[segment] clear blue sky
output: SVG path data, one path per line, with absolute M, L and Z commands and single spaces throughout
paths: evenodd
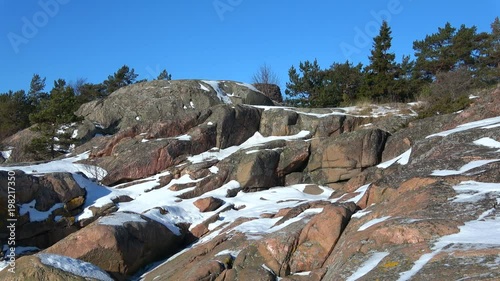
M 476 25 L 479 31 L 490 31 L 490 24 L 500 13 L 500 1 L 378 0 L 337 1 L 321 0 L 153 0 L 147 1 L 115 0 L 0 0 L 0 93 L 9 90 L 28 89 L 32 74 L 37 73 L 47 78 L 47 91 L 51 88 L 55 79 L 62 78 L 68 81 L 84 78 L 93 83 L 101 82 L 125 63 L 143 78 L 153 79 L 161 69 L 167 69 L 175 79 L 197 78 L 235 80 L 251 83 L 251 76 L 265 62 L 278 74 L 283 91 L 288 78 L 288 69 L 301 61 L 318 59 L 321 66 L 325 68 L 336 62 L 352 61 L 366 63 L 371 47 L 371 37 L 378 32 L 379 20 L 377 14 L 388 20 L 393 32 L 393 49 L 399 61 L 403 54 L 413 54 L 412 42 L 434 32 L 448 21 L 457 28 L 461 23 L 469 26 Z M 370 36 L 370 41 L 366 44 L 364 36 Z

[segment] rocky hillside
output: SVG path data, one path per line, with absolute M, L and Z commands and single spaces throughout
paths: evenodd
M 461 112 L 416 120 L 415 104 L 406 104 L 328 109 L 305 109 L 273 106 L 272 101 L 250 85 L 236 82 L 186 80 L 149 82 L 122 88 L 105 99 L 83 105 L 78 112 L 85 120 L 74 126 L 73 135 L 84 142 L 72 154 L 52 162 L 0 167 L 0 200 L 2 223 L 7 220 L 9 171 L 15 171 L 17 227 L 15 275 L 8 271 L 12 266 L 3 262 L 2 280 L 275 280 L 492 280 L 500 278 L 500 216 L 497 211 L 500 201 L 500 114 L 500 88 L 482 93 L 469 108 Z M 0 236 L 6 242 L 10 234 L 3 224 Z M 14 151 L 1 153 L 7 160 Z M 8 261 L 9 249 L 4 246 L 4 256 Z

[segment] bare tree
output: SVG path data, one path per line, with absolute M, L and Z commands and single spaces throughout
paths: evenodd
M 257 89 L 272 99 L 281 102 L 282 100 L 281 93 L 279 87 L 279 79 L 277 75 L 271 68 L 271 67 L 264 63 L 264 64 L 260 66 L 256 73 L 252 77 L 252 82 Z
M 277 75 L 268 65 L 264 63 L 264 64 L 260 66 L 258 70 L 252 77 L 252 83 L 257 84 L 273 84 L 278 85 L 279 83 L 279 79 Z

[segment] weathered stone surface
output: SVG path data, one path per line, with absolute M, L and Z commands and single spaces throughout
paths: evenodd
M 380 130 L 377 129 L 373 130 L 362 130 L 343 134 L 335 138 L 326 139 L 317 143 L 313 143 L 311 150 L 312 154 L 307 168 L 313 181 L 322 184 L 329 184 L 350 179 L 361 172 L 361 169 L 369 167 L 377 164 L 381 161 L 381 156 L 388 134 Z
M 283 101 L 281 90 L 279 86 L 274 84 L 260 83 L 254 83 L 253 86 L 258 90 L 268 97 L 272 100 L 278 103 L 282 103 Z
M 15 274 L 10 272 L 6 269 L 0 272 L 0 279 L 6 281 L 70 281 L 103 280 L 107 278 L 106 280 L 113 280 L 105 271 L 97 269 L 91 272 L 87 266 L 87 274 L 94 274 L 94 276 L 99 276 L 103 279 L 96 279 L 87 277 L 83 277 L 42 263 L 38 257 L 35 255 L 33 256 L 25 256 L 16 260 Z
M 179 119 L 187 113 L 201 111 L 225 102 L 219 98 L 217 91 L 208 84 L 199 80 L 174 80 L 170 81 L 160 80 L 156 80 L 147 82 L 139 83 L 120 88 L 104 100 L 94 101 L 82 105 L 76 114 L 83 117 L 87 120 L 97 124 L 105 130 L 122 129 L 139 125 L 148 126 L 156 122 L 161 122 L 173 119 Z M 226 98 L 236 104 L 240 103 L 262 105 L 272 105 L 272 101 L 261 93 L 253 90 L 237 82 L 221 81 L 218 87 L 235 96 Z
M 277 169 L 277 173 L 282 177 L 294 172 L 299 172 L 303 171 L 307 164 L 309 158 L 310 152 L 310 143 L 305 141 L 289 141 L 283 149 L 281 153 L 280 158 Z
M 86 198 L 86 193 L 85 189 L 81 188 L 70 173 L 52 173 L 39 177 L 28 175 L 19 170 L 15 170 L 15 187 L 15 213 L 18 220 L 16 229 L 19 233 L 16 237 L 18 243 L 27 246 L 35 246 L 41 248 L 48 247 L 78 229 L 74 222 L 74 215 L 78 214 Z M 8 216 L 7 211 L 9 175 L 7 171 L 0 171 L 0 207 L 4 207 L 0 213 L 1 217 L 4 219 L 0 225 L 4 225 Z M 19 205 L 33 203 L 32 207 L 24 207 L 25 210 L 33 210 L 33 212 L 49 212 L 46 219 L 33 216 L 30 212 L 24 211 L 22 214 Z M 0 230 L 0 237 L 7 237 L 7 228 L 3 227 Z
M 257 150 L 259 151 L 242 153 L 241 158 L 237 166 L 233 172 L 235 174 L 232 178 L 236 179 L 244 190 L 258 190 L 273 187 L 279 185 L 281 181 L 277 174 L 277 169 L 279 162 L 280 156 L 279 152 L 272 150 Z
M 42 252 L 57 254 L 75 258 L 92 263 L 109 272 L 115 277 L 121 278 L 133 274 L 142 267 L 150 263 L 166 257 L 174 253 L 182 244 L 184 234 L 176 235 L 167 228 L 159 223 L 137 214 L 129 213 L 115 213 L 109 216 L 101 218 L 88 226 L 58 242 Z
M 201 211 L 199 212 L 208 212 L 216 210 L 224 204 L 224 201 L 218 198 L 215 198 L 211 196 L 209 197 L 201 198 L 192 203 Z

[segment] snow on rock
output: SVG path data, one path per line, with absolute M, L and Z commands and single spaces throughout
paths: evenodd
M 11 149 L 4 151 L 0 151 L 1 156 L 5 159 L 9 159 L 12 153 L 12 149 Z
M 409 161 L 412 149 L 411 148 L 402 154 L 392 159 L 377 165 L 378 168 L 385 169 L 389 167 L 395 163 L 397 163 L 401 165 L 407 165 Z
M 244 83 L 236 82 L 236 84 L 247 88 L 253 91 L 261 93 L 263 93 L 257 89 L 257 88 L 250 84 L 246 83 Z
M 362 231 L 367 229 L 368 228 L 381 222 L 385 221 L 390 218 L 392 217 L 390 216 L 384 216 L 384 217 L 373 219 L 367 222 L 361 226 L 359 227 L 358 231 Z
M 213 166 L 209 168 L 209 171 L 214 174 L 217 174 L 219 172 L 219 168 L 215 166 Z
M 43 221 L 49 218 L 53 211 L 64 207 L 64 203 L 58 203 L 52 206 L 49 210 L 45 211 L 38 211 L 36 208 L 35 210 L 36 200 L 34 200 L 29 203 L 24 204 L 20 205 L 19 212 L 21 216 L 26 215 L 24 214 L 29 213 L 30 221 L 32 222 L 39 221 Z
M 91 278 L 103 281 L 113 281 L 113 279 L 103 270 L 93 264 L 69 257 L 52 254 L 40 253 L 36 255 L 40 260 L 44 264 L 78 276 L 85 278 Z
M 352 202 L 356 204 L 361 200 L 367 190 L 371 184 L 372 183 L 369 183 L 360 187 L 355 191 L 352 193 L 359 193 L 354 197 L 349 199 L 345 202 Z M 336 202 L 342 199 L 346 194 L 337 199 L 334 199 L 331 201 Z
M 364 262 L 353 274 L 346 279 L 346 281 L 353 281 L 357 280 L 375 268 L 385 257 L 389 255 L 389 253 L 387 252 L 376 252 L 371 255 L 369 259 Z
M 500 148 L 500 142 L 497 141 L 493 139 L 488 137 L 484 137 L 484 138 L 479 139 L 473 142 L 474 144 L 488 147 L 493 148 Z M 499 153 L 500 151 L 500 150 L 498 151 Z
M 87 159 L 90 153 L 86 152 L 76 156 L 39 164 L 24 166 L 18 166 L 0 167 L 0 170 L 10 171 L 11 170 L 21 170 L 27 174 L 43 174 L 48 173 L 63 172 L 74 173 L 81 172 L 85 173 L 84 168 L 81 164 L 74 163 L 78 161 Z
M 175 137 L 175 139 L 183 141 L 189 141 L 191 140 L 191 136 L 186 134 L 184 135 L 180 135 L 182 136 Z
M 465 248 L 473 246 L 487 249 L 488 247 L 492 247 L 496 248 L 500 247 L 500 235 L 498 235 L 500 228 L 500 216 L 495 209 L 490 209 L 479 216 L 478 219 L 467 222 L 462 226 L 459 227 L 459 232 L 439 238 L 434 244 L 432 248 L 432 252 L 423 255 L 416 261 L 410 270 L 400 273 L 400 277 L 397 281 L 404 281 L 411 280 L 413 276 L 419 272 L 432 258 L 451 245 L 455 245 L 452 247 Z
M 233 257 L 237 257 L 241 251 L 242 250 L 231 250 L 228 249 L 221 251 L 214 255 L 216 256 L 220 256 L 228 254 L 232 256 Z
M 189 161 L 194 164 L 197 163 L 201 163 L 211 159 L 215 159 L 222 160 L 230 156 L 234 153 L 240 150 L 247 149 L 252 147 L 256 147 L 265 143 L 277 140 L 289 140 L 302 139 L 308 137 L 310 133 L 309 131 L 302 131 L 297 134 L 290 136 L 272 136 L 266 137 L 262 136 L 258 131 L 251 137 L 242 144 L 237 146 L 233 146 L 223 149 L 216 151 L 210 151 L 204 152 L 200 154 L 189 157 L 188 158 Z
M 101 217 L 98 221 L 99 224 L 105 225 L 120 226 L 128 222 L 141 222 L 146 223 L 146 222 L 140 215 L 132 213 L 116 212 L 112 214 L 104 217 Z
M 202 80 L 202 82 L 203 82 L 210 85 L 214 90 L 217 94 L 217 97 L 223 102 L 227 104 L 232 104 L 232 102 L 231 100 L 225 92 L 219 87 L 219 83 L 218 81 L 206 80 Z
M 472 181 L 466 181 L 459 184 L 452 188 L 459 194 L 453 199 L 453 202 L 476 202 L 484 198 L 489 193 L 497 193 L 497 203 L 500 204 L 500 183 L 487 183 Z
M 493 159 L 489 160 L 480 160 L 472 161 L 463 166 L 458 170 L 437 170 L 433 171 L 432 176 L 442 176 L 459 175 L 464 173 L 468 171 L 482 166 L 491 163 L 500 161 L 500 159 Z
M 498 117 L 489 118 L 460 125 L 453 129 L 434 134 L 428 136 L 425 138 L 429 138 L 437 136 L 447 136 L 451 134 L 459 132 L 477 128 L 488 129 L 494 128 L 498 126 L 500 126 L 500 116 L 496 116 Z
M 204 85 L 200 83 L 198 84 L 200 84 L 200 88 L 205 91 L 210 92 L 210 90 Z

